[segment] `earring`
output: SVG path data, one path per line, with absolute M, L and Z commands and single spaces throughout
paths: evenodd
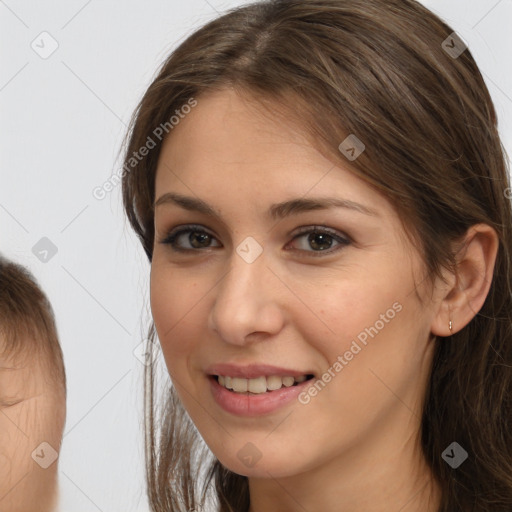
M 450 319 L 449 324 L 449 329 L 451 333 L 452 331 L 452 322 Z

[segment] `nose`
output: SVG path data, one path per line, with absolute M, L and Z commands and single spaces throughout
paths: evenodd
M 264 251 L 252 264 L 246 261 L 234 250 L 230 262 L 230 268 L 215 289 L 217 291 L 208 321 L 209 328 L 218 334 L 226 343 L 243 346 L 249 343 L 248 337 L 253 341 L 277 334 L 282 328 L 284 322 L 282 306 L 280 307 L 278 295 L 283 293 L 283 285 L 267 265 Z

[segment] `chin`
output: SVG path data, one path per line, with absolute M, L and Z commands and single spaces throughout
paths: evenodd
M 251 478 L 281 478 L 293 476 L 297 473 L 297 466 L 291 462 L 290 457 L 285 454 L 280 455 L 275 453 L 269 458 L 265 458 L 264 454 L 261 454 L 261 458 L 257 459 L 256 454 L 251 461 L 249 457 L 243 451 L 239 458 L 239 453 L 222 454 L 222 456 L 215 454 L 223 466 L 234 473 Z

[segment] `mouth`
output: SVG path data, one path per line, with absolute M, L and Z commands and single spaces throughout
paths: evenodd
M 238 377 L 233 377 L 225 375 L 211 375 L 208 377 L 218 383 L 219 385 L 232 393 L 242 395 L 261 395 L 265 393 L 271 393 L 276 392 L 284 388 L 290 388 L 306 382 L 314 378 L 314 374 L 306 374 L 298 376 L 282 376 L 278 375 L 264 376 L 249 379 Z

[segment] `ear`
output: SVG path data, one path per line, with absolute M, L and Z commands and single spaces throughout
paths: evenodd
M 499 239 L 495 230 L 487 224 L 477 224 L 470 227 L 463 238 L 456 256 L 456 266 L 455 273 L 451 273 L 448 280 L 450 284 L 443 292 L 437 312 L 432 322 L 431 331 L 434 335 L 447 337 L 462 329 L 472 320 L 482 307 L 488 294 L 492 281 L 499 243 Z M 452 323 L 452 332 L 449 328 L 450 319 Z

